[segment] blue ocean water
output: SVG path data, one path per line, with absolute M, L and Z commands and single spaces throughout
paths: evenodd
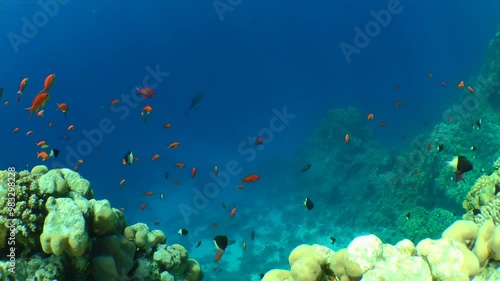
M 323 230 L 313 222 L 327 225 L 335 196 L 316 198 L 315 218 L 303 210 L 302 201 L 319 187 L 308 183 L 300 171 L 305 164 L 302 157 L 314 130 L 330 109 L 356 107 L 364 120 L 367 113 L 374 113 L 377 121 L 369 125 L 380 148 L 405 149 L 411 139 L 443 121 L 443 112 L 459 99 L 453 90 L 458 82 L 476 76 L 485 62 L 487 44 L 496 31 L 500 3 L 496 1 L 469 2 L 401 1 L 327 1 L 270 3 L 266 1 L 185 1 L 112 3 L 99 1 L 48 1 L 7 1 L 0 3 L 1 57 L 0 84 L 4 89 L 0 111 L 1 150 L 0 163 L 3 168 L 13 165 L 19 170 L 42 164 L 52 167 L 78 167 L 78 172 L 92 183 L 96 198 L 107 198 L 115 208 L 123 208 L 129 223 L 144 222 L 165 232 L 169 243 L 181 243 L 204 266 L 208 280 L 229 280 L 238 271 L 251 275 L 269 270 L 271 266 L 286 267 L 288 252 L 300 243 L 328 243 L 329 230 Z M 238 247 L 219 264 L 213 262 L 212 236 L 220 233 L 249 244 L 245 253 Z M 57 76 L 43 117 L 32 116 L 25 109 L 42 88 L 45 77 L 53 72 Z M 363 47 L 355 46 L 356 27 L 363 29 L 390 6 L 398 11 L 376 29 Z M 60 157 L 43 162 L 36 158 L 37 142 L 42 140 L 61 150 Z M 127 104 L 124 99 L 135 96 L 135 88 L 145 86 L 144 77 L 150 77 L 156 97 Z M 277 258 L 257 266 L 246 263 L 262 256 L 263 247 L 282 244 Z M 251 248 L 249 234 L 260 225 L 276 226 L 267 233 L 265 227 L 257 232 L 258 248 Z M 235 187 L 247 174 L 259 174 L 259 182 L 245 184 L 244 191 Z M 186 116 L 191 100 L 199 92 L 205 93 L 198 109 Z M 123 166 L 120 161 L 128 150 L 140 159 L 131 166 Z M 15 99 L 20 80 L 29 77 L 29 83 L 19 102 Z M 269 124 L 285 111 L 291 116 L 278 129 Z M 339 47 L 343 42 L 358 50 L 347 57 Z M 141 117 L 141 109 L 148 104 L 154 109 L 145 122 Z M 57 110 L 56 102 L 69 105 L 67 116 Z M 192 230 L 186 238 L 177 234 L 179 227 Z M 174 140 L 182 143 L 178 149 L 166 149 Z M 289 232 L 309 233 L 302 237 L 287 237 Z M 258 147 L 254 143 L 260 134 L 266 141 Z M 337 240 L 347 242 L 357 233 L 351 233 Z M 212 176 L 215 165 L 219 170 L 219 182 Z M 229 220 L 230 209 L 237 207 L 237 215 Z M 228 163 L 235 172 L 225 178 Z M 110 130 L 103 133 L 102 122 L 109 123 Z M 114 108 L 109 105 L 114 98 L 121 101 Z M 196 178 L 191 178 L 192 167 L 198 168 Z M 205 241 L 200 249 L 193 248 L 199 240 Z M 440 80 L 450 84 L 448 88 L 439 87 Z M 211 193 L 204 188 L 211 183 L 215 186 Z M 154 197 L 143 196 L 146 191 L 154 191 Z M 377 125 L 379 121 L 389 124 L 384 129 Z M 330 175 L 337 171 L 325 169 L 322 173 Z M 184 169 L 176 168 L 175 163 L 185 163 Z M 74 131 L 67 132 L 68 125 L 75 125 Z M 404 101 L 400 107 L 393 106 L 399 100 Z M 161 128 L 166 123 L 172 124 L 170 129 Z M 157 161 L 150 160 L 156 154 L 161 155 Z

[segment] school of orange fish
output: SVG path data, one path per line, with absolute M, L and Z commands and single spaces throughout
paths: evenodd
M 50 74 L 44 79 L 43 89 L 36 94 L 32 101 L 31 106 L 25 109 L 29 112 L 29 119 L 35 115 L 39 118 L 44 117 L 44 109 L 50 97 L 50 91 L 54 84 L 56 78 L 55 74 Z M 227 237 L 218 237 L 214 241 L 217 249 L 215 261 L 219 261 L 227 245 Z M 136 88 L 137 95 L 141 96 L 146 100 L 156 96 L 155 92 L 148 86 L 143 88 Z M 245 184 L 256 182 L 261 178 L 256 174 L 251 174 L 242 178 L 242 182 L 235 186 L 240 189 L 245 189 Z M 48 152 L 43 150 L 37 153 L 37 159 L 44 161 L 59 154 L 58 150 L 54 149 Z M 16 100 L 19 102 L 25 91 L 28 84 L 28 78 L 23 78 L 20 83 Z M 139 157 L 133 157 L 132 152 L 129 151 L 122 160 L 122 165 L 130 165 L 135 161 L 139 161 Z M 148 105 L 143 107 L 140 113 L 141 118 L 146 121 L 148 116 L 153 112 L 153 108 Z M 56 103 L 56 110 L 60 110 L 64 115 L 68 115 L 69 106 L 65 103 Z M 465 88 L 469 93 L 474 94 L 474 89 L 470 86 L 465 87 L 464 81 L 460 81 L 457 85 L 457 89 L 461 89 Z M 37 147 L 44 149 L 50 147 L 45 140 L 41 140 L 36 143 Z M 315 204 L 307 197 L 304 203 L 308 210 L 312 210 Z M 179 148 L 181 144 L 176 141 L 169 144 L 167 149 L 175 149 Z M 255 147 L 261 144 L 265 141 L 263 136 L 258 136 L 255 142 Z M 115 106 L 121 102 L 117 98 L 108 103 L 110 107 Z M 231 220 L 237 213 L 237 208 L 232 208 L 229 214 Z M 191 172 L 191 178 L 194 179 L 197 173 L 197 167 L 192 167 Z M 375 120 L 375 113 L 367 113 L 367 120 Z M 312 164 L 307 164 L 302 168 L 302 172 L 308 171 Z M 69 132 L 75 129 L 75 125 L 71 124 L 65 129 Z M 344 140 L 347 145 L 351 137 L 349 134 L 345 134 Z M 187 235 L 188 230 L 182 228 L 178 233 L 182 235 Z M 403 100 L 397 100 L 394 107 L 399 107 L 403 104 Z M 151 191 L 146 191 L 143 196 L 153 196 L 155 193 Z M 155 154 L 150 160 L 155 161 L 160 158 L 160 154 Z M 161 127 L 168 130 L 173 125 L 166 123 Z M 387 127 L 388 123 L 380 121 L 378 125 L 381 127 Z M 179 168 L 184 168 L 185 164 L 176 162 L 175 166 Z M 140 208 L 141 213 L 147 207 L 147 203 L 143 203 Z M 218 176 L 218 168 L 216 165 L 213 169 L 216 176 Z M 32 135 L 34 130 L 28 130 L 25 135 Z M 122 179 L 119 183 L 120 186 L 125 184 L 126 179 Z M 447 87 L 446 82 L 440 82 L 441 87 Z M 15 127 L 12 133 L 18 133 L 20 129 Z M 5 101 L 3 106 L 9 106 L 11 102 Z M 427 77 L 432 79 L 432 73 L 428 72 Z M 251 237 L 253 241 L 256 232 L 252 232 Z M 79 158 L 78 163 L 83 164 L 84 160 Z M 400 85 L 396 84 L 395 89 L 399 91 Z M 52 121 L 47 124 L 50 127 L 54 126 Z M 175 177 L 174 182 L 180 184 L 179 180 Z M 79 166 L 75 166 L 72 170 L 77 171 Z M 164 194 L 160 194 L 160 200 L 164 198 Z M 243 249 L 246 250 L 246 243 L 243 243 Z M 202 241 L 199 241 L 197 247 L 199 247 Z M 451 122 L 451 115 L 447 120 Z M 213 227 L 218 227 L 214 222 Z M 124 212 L 125 208 L 119 208 Z M 68 135 L 63 137 L 69 138 Z M 223 204 L 223 208 L 227 207 Z M 159 225 L 159 222 L 154 223 Z

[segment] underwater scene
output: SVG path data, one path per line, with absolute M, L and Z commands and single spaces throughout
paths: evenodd
M 500 281 L 500 1 L 415 1 L 409 0 L 274 2 L 260 0 L 154 1 L 0 0 L 1 60 L 0 79 L 0 281 L 360 281 Z

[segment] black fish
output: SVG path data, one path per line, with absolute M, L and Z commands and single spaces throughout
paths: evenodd
M 411 213 L 407 213 L 405 216 L 407 220 L 409 220 L 411 216 Z
M 333 246 L 335 244 L 336 240 L 336 238 L 332 237 L 330 237 L 330 242 Z
M 463 156 L 458 156 L 453 159 L 453 160 L 448 162 L 448 165 L 454 168 L 455 170 L 456 178 L 456 182 L 463 180 L 463 174 L 472 170 L 473 170 L 473 168 L 472 163 Z
M 183 229 L 179 229 L 178 233 L 181 235 L 186 235 L 190 232 L 186 229 L 182 228 Z
M 475 146 L 471 146 L 470 150 L 471 149 L 473 151 L 477 150 L 476 149 L 476 147 Z
M 187 111 L 185 112 L 187 116 L 190 116 L 191 112 L 198 108 L 204 96 L 204 94 L 203 92 L 199 92 L 193 99 L 192 97 L 191 103 Z
M 308 198 L 306 198 L 304 202 L 305 207 L 306 205 L 307 210 L 312 210 L 314 207 L 314 203 Z
M 444 149 L 444 145 L 442 144 L 437 146 L 437 151 L 440 152 Z
M 307 164 L 303 167 L 302 172 L 304 172 L 310 169 L 311 168 L 311 164 Z
M 3 87 L 0 86 L 0 100 L 2 98 L 4 91 Z
M 200 246 L 202 243 L 201 239 L 197 244 L 196 247 L 196 248 L 200 247 Z
M 255 236 L 255 231 L 252 231 L 251 234 L 251 239 L 254 240 Z
M 480 118 L 475 124 L 475 126 L 477 127 L 478 131 L 481 127 L 482 120 Z
M 214 239 L 214 243 L 217 250 L 220 251 L 225 251 L 225 250 L 228 245 L 228 240 L 227 236 L 223 235 L 217 235 Z
M 129 151 L 124 155 L 123 159 L 123 163 L 126 165 L 132 165 L 133 161 L 133 153 L 130 151 Z
M 57 158 L 58 154 L 59 156 L 60 151 L 57 149 L 53 149 L 52 151 L 51 149 L 49 156 L 52 157 Z
M 260 273 L 260 275 L 261 281 L 265 275 L 264 273 Z

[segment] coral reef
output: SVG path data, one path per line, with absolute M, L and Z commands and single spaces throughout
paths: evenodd
M 180 245 L 166 246 L 166 236 L 159 230 L 150 230 L 146 224 L 140 223 L 128 226 L 121 211 L 111 207 L 109 200 L 95 200 L 90 182 L 68 168 L 48 170 L 46 166 L 36 166 L 30 171 L 0 171 L 0 252 L 10 260 L 0 260 L 0 280 L 72 280 L 79 281 L 92 280 L 99 281 L 128 280 L 131 276 L 134 280 L 155 281 L 176 280 L 199 281 L 203 279 L 203 273 L 197 261 L 190 259 L 186 250 Z

